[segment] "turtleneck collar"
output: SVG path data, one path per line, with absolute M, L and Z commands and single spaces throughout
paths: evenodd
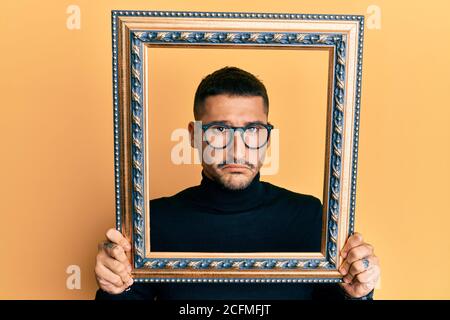
M 260 179 L 260 175 L 259 171 L 250 184 L 245 189 L 237 190 L 231 190 L 226 188 L 218 182 L 206 176 L 202 169 L 202 179 L 200 185 L 194 189 L 193 197 L 196 202 L 203 207 L 206 207 L 220 213 L 230 213 L 246 211 L 257 207 L 262 204 L 264 197 L 264 186 Z

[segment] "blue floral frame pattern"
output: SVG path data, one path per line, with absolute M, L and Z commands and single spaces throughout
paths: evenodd
M 122 17 L 169 17 L 182 19 L 186 17 L 199 18 L 253 19 L 257 21 L 263 19 L 302 21 L 355 21 L 357 25 L 357 43 L 354 108 L 353 134 L 352 138 L 353 144 L 350 182 L 351 186 L 348 219 L 348 234 L 353 234 L 354 228 L 359 122 L 361 88 L 362 54 L 364 23 L 364 17 L 356 15 L 289 14 L 269 13 L 201 12 L 155 11 L 112 11 L 113 87 L 114 117 L 114 137 L 116 208 L 116 228 L 122 231 L 124 216 L 124 169 L 125 163 L 121 159 L 124 130 L 128 128 L 131 141 L 128 146 L 130 155 L 129 187 L 131 188 L 128 204 L 132 214 L 130 229 L 133 246 L 133 264 L 135 269 L 208 271 L 213 270 L 258 270 L 262 271 L 291 270 L 336 270 L 338 250 L 337 246 L 341 184 L 341 173 L 344 115 L 344 102 L 347 94 L 346 77 L 347 34 L 338 32 L 295 32 L 245 31 L 216 30 L 212 31 L 198 30 L 176 30 L 170 29 L 146 30 L 132 29 L 125 35 L 129 44 L 129 76 L 129 122 L 128 127 L 123 126 L 121 114 L 121 100 L 119 86 L 119 62 L 120 49 L 118 45 L 120 33 L 118 20 Z M 175 44 L 190 46 L 201 45 L 216 46 L 231 44 L 235 46 L 287 46 L 303 48 L 325 47 L 334 49 L 334 58 L 331 120 L 329 151 L 329 188 L 325 252 L 325 258 L 315 259 L 279 259 L 241 258 L 237 259 L 171 258 L 149 258 L 145 256 L 145 222 L 146 216 L 144 191 L 146 187 L 144 182 L 145 172 L 145 148 L 143 126 L 143 83 L 144 79 L 143 60 L 144 44 L 162 45 L 171 45 Z M 191 277 L 136 277 L 136 282 L 196 282 L 200 281 L 211 282 L 340 282 L 342 278 L 330 277 L 291 277 L 273 278 L 264 274 L 264 277 L 208 278 L 199 276 Z

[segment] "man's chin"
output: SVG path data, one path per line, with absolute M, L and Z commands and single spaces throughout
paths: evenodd
M 221 181 L 224 186 L 228 189 L 233 190 L 239 190 L 244 189 L 250 184 L 251 180 L 249 176 L 248 175 L 241 172 L 231 172 L 227 173 L 224 173 L 222 176 Z

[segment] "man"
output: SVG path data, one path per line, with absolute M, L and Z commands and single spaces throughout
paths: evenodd
M 200 185 L 185 189 L 173 196 L 151 200 L 151 251 L 244 252 L 266 251 L 285 252 L 320 252 L 322 221 L 322 207 L 319 199 L 312 196 L 296 193 L 259 180 L 265 152 L 270 143 L 270 131 L 273 127 L 268 122 L 269 102 L 265 86 L 253 75 L 236 67 L 225 67 L 205 77 L 197 89 L 194 101 L 194 115 L 196 123 L 190 122 L 188 126 L 191 138 L 191 146 L 199 151 L 202 161 L 202 180 Z M 356 233 L 348 239 L 341 253 L 344 261 L 339 271 L 344 275 L 344 283 L 336 284 L 264 283 L 188 283 L 134 284 L 130 275 L 131 267 L 126 255 L 131 248 L 130 244 L 117 230 L 109 229 L 106 234 L 108 242 L 99 246 L 95 271 L 99 288 L 96 299 L 354 299 L 372 299 L 372 294 L 380 273 L 379 260 L 374 254 L 372 246 L 364 242 L 361 235 Z M 195 125 L 201 120 L 201 138 L 199 142 Z

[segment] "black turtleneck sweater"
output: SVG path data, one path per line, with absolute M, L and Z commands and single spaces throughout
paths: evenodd
M 151 251 L 230 252 L 319 252 L 321 244 L 322 216 L 322 206 L 320 200 L 312 196 L 293 192 L 260 180 L 259 172 L 248 187 L 242 190 L 229 190 L 205 175 L 203 171 L 200 185 L 188 188 L 170 197 L 163 197 L 150 201 L 150 235 Z M 130 290 L 118 295 L 111 295 L 99 289 L 95 299 L 258 299 L 344 299 L 344 294 L 338 284 L 267 283 L 134 283 Z

